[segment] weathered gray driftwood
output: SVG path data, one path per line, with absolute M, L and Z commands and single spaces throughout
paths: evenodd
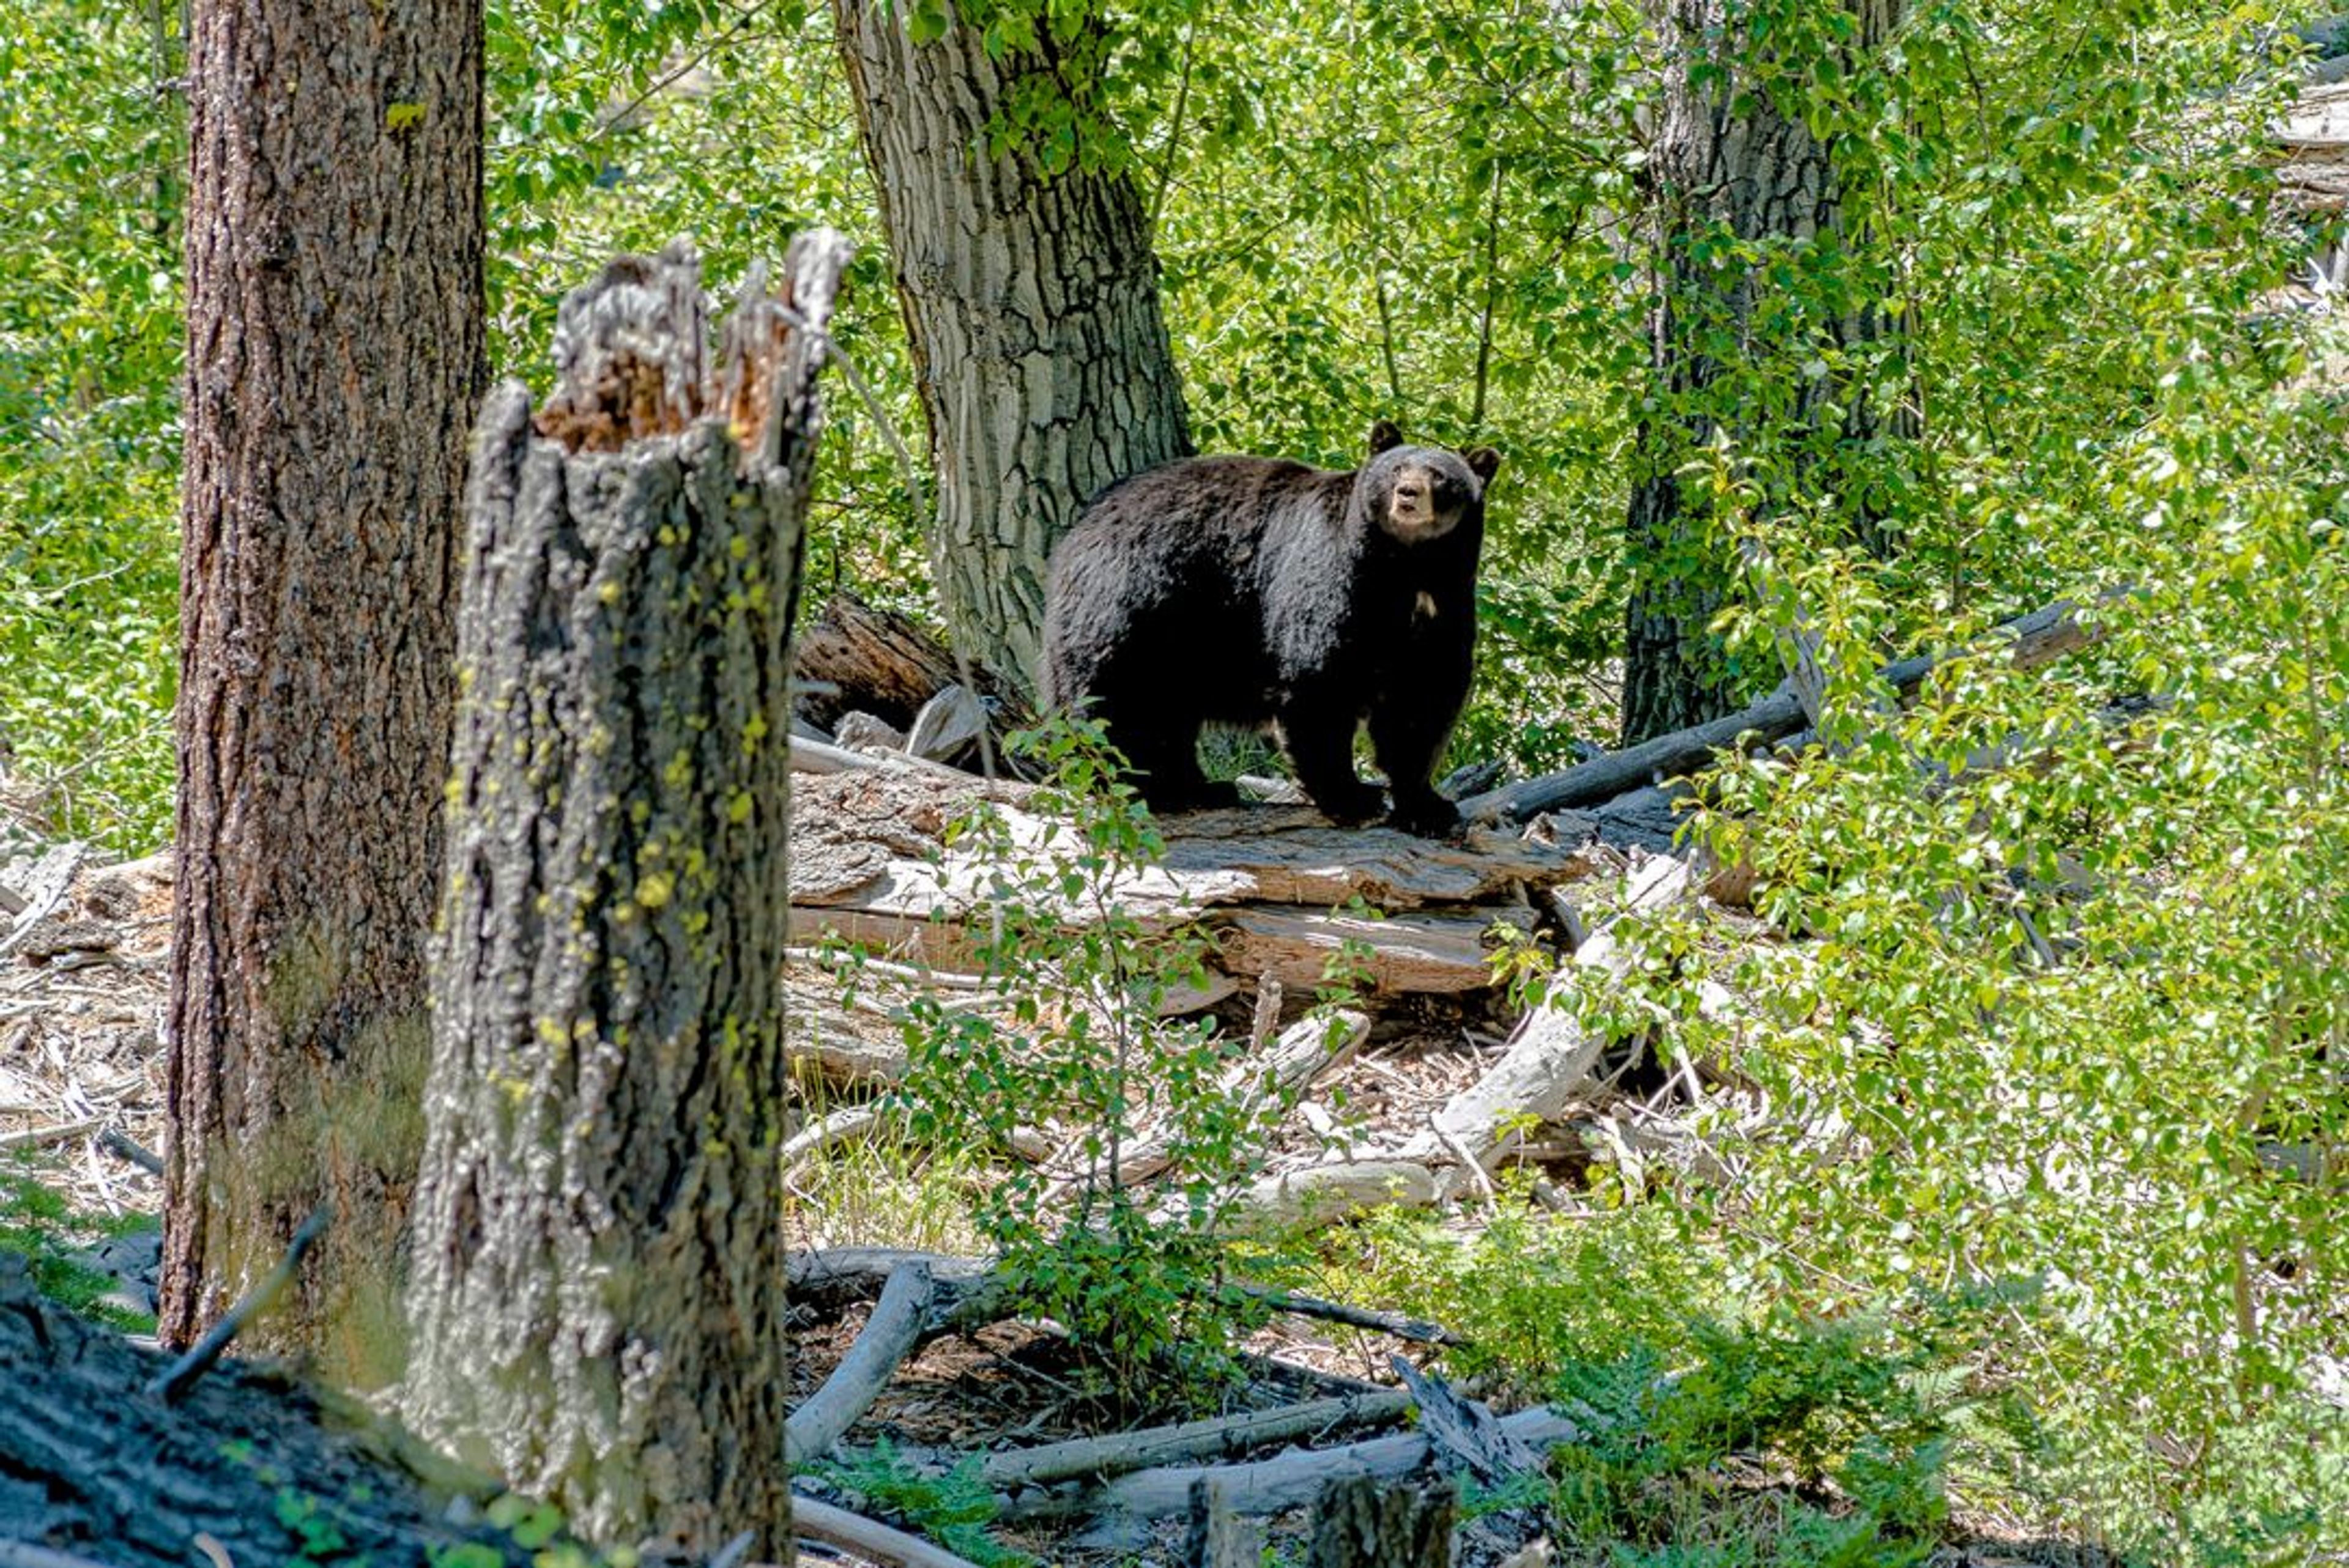
M 1524 1128 L 1555 1119 L 1587 1081 L 1609 1040 L 1585 1028 L 1573 1007 L 1547 995 L 1521 1021 L 1504 1053 L 1473 1084 L 1455 1094 L 1435 1116 L 1438 1132 L 1465 1147 L 1478 1161 L 1486 1163 L 1513 1145 Z M 1671 907 L 1692 896 L 1698 881 L 1689 862 L 1675 857 L 1659 856 L 1633 878 L 1624 914 L 1648 914 Z M 1617 981 L 1629 973 L 1635 957 L 1611 932 L 1612 921 L 1578 946 L 1569 963 L 1575 967 Z
M 793 240 L 777 296 L 754 269 L 710 363 L 697 260 L 688 247 L 623 260 L 564 302 L 556 334 L 560 389 L 535 418 L 518 383 L 490 396 L 474 440 L 459 650 L 459 688 L 424 1161 L 414 1210 L 413 1351 L 403 1406 L 415 1427 L 564 1512 L 596 1539 L 709 1553 L 747 1525 L 779 1547 L 789 1512 L 781 1466 L 787 1377 L 780 1161 L 785 1084 L 781 1006 L 789 767 L 788 644 L 828 321 L 848 250 L 837 234 L 811 230 Z

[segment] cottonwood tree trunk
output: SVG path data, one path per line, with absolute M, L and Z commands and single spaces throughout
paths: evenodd
M 1833 145 L 1812 134 L 1801 88 L 1747 36 L 1744 13 L 1727 0 L 1658 0 L 1654 16 L 1664 55 L 1659 121 L 1652 139 L 1657 305 L 1651 318 L 1650 410 L 1640 429 L 1640 464 L 1627 522 L 1635 588 L 1628 612 L 1622 741 L 1626 745 L 1719 718 L 1743 707 L 1766 681 L 1732 669 L 1707 625 L 1723 607 L 1738 564 L 1735 551 L 1713 534 L 1680 469 L 1725 427 L 1741 439 L 1769 425 L 1820 440 L 1866 440 L 1887 416 L 1837 377 L 1803 375 L 1802 333 L 1820 344 L 1846 349 L 1877 337 L 1888 325 L 1872 308 L 1837 312 L 1822 324 L 1816 310 L 1776 316 L 1763 311 L 1772 290 L 1761 268 L 1726 253 L 1734 246 L 1759 245 L 1784 262 L 1788 247 L 1845 241 L 1845 202 Z M 1836 53 L 1845 73 L 1867 67 L 1893 32 L 1903 0 L 1837 0 L 1851 23 Z M 1766 360 L 1784 396 L 1758 385 L 1752 366 Z M 1847 412 L 1834 428 L 1825 425 L 1826 410 L 1840 403 Z
M 398 1375 L 396 1246 L 419 1145 L 419 1098 L 427 1054 L 424 983 L 449 726 L 453 583 L 465 431 L 482 385 L 481 25 L 478 0 L 193 0 L 189 26 L 191 97 L 178 810 L 161 1336 L 185 1343 L 276 1260 L 294 1228 L 323 1201 L 336 1216 L 295 1293 L 253 1336 L 262 1343 L 309 1347 L 344 1381 L 378 1385 Z
M 957 651 L 1034 689 L 1048 552 L 1087 500 L 1113 480 L 1189 452 L 1186 415 L 1160 307 L 1158 270 L 1143 200 L 1125 175 L 1078 168 L 1047 176 L 1024 147 L 990 154 L 998 118 L 1019 93 L 1058 94 L 1048 28 L 1037 52 L 989 58 L 979 29 L 955 20 L 940 38 L 916 46 L 905 28 L 914 6 L 833 0 L 837 33 L 875 184 L 916 369 L 937 491 L 929 551 L 947 624 Z
M 555 335 L 563 388 L 533 421 L 525 387 L 511 382 L 492 394 L 475 438 L 458 667 L 460 682 L 411 1290 L 414 1346 L 403 1405 L 415 1429 L 523 1491 L 552 1501 L 591 1539 L 705 1554 L 750 1528 L 768 1559 L 789 1552 L 784 1428 L 789 1383 L 781 1155 L 785 1086 L 780 977 L 785 950 L 789 634 L 819 408 L 813 382 L 847 246 L 822 230 L 793 241 L 779 305 L 756 273 L 727 326 L 721 369 L 708 372 L 698 265 L 688 249 L 621 260 L 564 304 Z

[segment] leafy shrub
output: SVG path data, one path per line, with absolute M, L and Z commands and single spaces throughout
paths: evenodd
M 995 1494 L 980 1473 L 981 1457 L 972 1454 L 950 1470 L 926 1472 L 912 1464 L 884 1437 L 869 1449 L 841 1449 L 841 1458 L 820 1460 L 815 1467 L 819 1478 L 862 1501 L 867 1508 L 902 1521 L 947 1550 L 984 1568 L 1022 1568 L 1035 1560 L 999 1542 L 988 1529 L 999 1511 Z
M 1007 1149 L 1023 1130 L 1054 1127 L 1069 1140 L 1068 1155 L 1047 1168 L 1016 1163 L 978 1198 L 978 1219 L 1025 1310 L 1059 1320 L 1124 1394 L 1163 1384 L 1169 1367 L 1212 1375 L 1246 1314 L 1245 1302 L 1225 1287 L 1220 1238 L 1230 1205 L 1288 1107 L 1235 1069 L 1237 1046 L 1204 1021 L 1163 1018 L 1160 1007 L 1175 986 L 1205 982 L 1202 940 L 1185 930 L 1151 930 L 1125 908 L 1120 892 L 1164 853 L 1164 843 L 1093 724 L 1061 720 L 1015 741 L 1052 779 L 1028 804 L 1040 832 L 1024 840 L 1000 813 L 983 807 L 958 827 L 956 842 L 986 867 L 978 960 L 993 986 L 1009 999 L 1008 1019 L 927 996 L 906 1009 L 909 1121 L 915 1139 L 964 1150 Z M 1164 1169 L 1137 1181 L 1127 1164 L 1146 1148 Z
M 35 1287 L 58 1304 L 124 1332 L 152 1333 L 154 1319 L 104 1302 L 115 1283 L 109 1276 L 77 1260 L 76 1253 L 104 1238 L 154 1228 L 154 1219 L 134 1215 L 117 1221 L 95 1221 L 72 1213 L 64 1199 L 28 1171 L 0 1169 L 0 1251 L 25 1258 Z

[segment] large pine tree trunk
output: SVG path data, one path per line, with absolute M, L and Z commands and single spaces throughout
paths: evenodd
M 978 28 L 956 21 L 940 39 L 916 46 L 905 30 L 910 6 L 833 0 L 833 14 L 882 209 L 916 364 L 937 489 L 930 550 L 943 611 L 957 651 L 1034 688 L 1048 553 L 1085 501 L 1111 482 L 1189 451 L 1186 416 L 1160 308 L 1158 271 L 1143 201 L 1126 176 L 1076 168 L 1048 177 L 1022 147 L 989 155 L 996 119 L 1022 89 L 1055 93 L 1050 52 L 989 58 Z
M 780 1150 L 785 1088 L 780 979 L 785 947 L 789 634 L 818 409 L 813 382 L 846 246 L 821 230 L 793 241 L 781 310 L 746 286 L 719 377 L 706 374 L 697 266 L 688 250 L 622 261 L 564 303 L 556 334 L 564 387 L 533 423 L 526 388 L 511 383 L 492 393 L 476 437 L 459 656 L 459 708 L 410 1305 L 415 1338 L 404 1406 L 416 1429 L 520 1490 L 553 1501 L 591 1538 L 707 1553 L 751 1528 L 770 1559 L 789 1550 L 783 1440 L 788 1377 Z
M 1837 394 L 1852 410 L 1836 435 L 1865 440 L 1876 418 L 1865 401 L 1822 376 L 1804 383 L 1787 412 L 1769 413 L 1741 394 L 1723 395 L 1731 352 L 1786 357 L 1796 344 L 1783 322 L 1756 320 L 1768 285 L 1754 268 L 1723 258 L 1723 240 L 1765 243 L 1840 233 L 1844 202 L 1832 146 L 1812 134 L 1799 96 L 1776 75 L 1758 69 L 1743 10 L 1725 0 L 1659 0 L 1655 17 L 1665 60 L 1650 172 L 1655 185 L 1658 303 L 1651 319 L 1650 414 L 1640 428 L 1640 467 L 1627 521 L 1634 587 L 1628 615 L 1622 739 L 1626 746 L 1728 715 L 1754 696 L 1757 676 L 1731 670 L 1708 624 L 1723 605 L 1737 561 L 1692 510 L 1680 469 L 1726 424 L 1741 438 L 1765 418 L 1816 422 Z M 1839 50 L 1847 71 L 1873 57 L 1892 33 L 1902 0 L 1839 0 L 1853 23 Z M 1856 310 L 1824 325 L 1795 315 L 1792 327 L 1847 346 L 1876 335 L 1885 325 L 1874 313 Z
M 424 980 L 449 727 L 453 577 L 465 433 L 482 384 L 481 41 L 480 0 L 194 0 L 190 26 L 191 102 L 177 878 L 170 1032 L 168 1203 L 160 1332 L 185 1343 L 278 1258 L 294 1227 L 323 1201 L 336 1218 L 297 1295 L 259 1329 L 268 1342 L 305 1345 L 347 1380 L 380 1384 L 398 1371 L 394 1257 L 419 1142 L 417 1107 L 427 1052 Z

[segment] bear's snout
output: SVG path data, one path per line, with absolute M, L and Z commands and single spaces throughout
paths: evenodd
M 1391 533 L 1407 543 L 1434 538 L 1445 533 L 1457 521 L 1460 510 L 1456 505 L 1446 509 L 1438 504 L 1438 477 L 1429 468 L 1414 466 L 1402 469 L 1395 475 L 1389 493 L 1386 520 Z

